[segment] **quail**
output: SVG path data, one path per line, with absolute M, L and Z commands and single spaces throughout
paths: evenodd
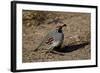
M 41 43 L 44 43 L 48 45 L 50 46 L 46 48 L 47 50 L 47 52 L 45 53 L 51 52 L 54 48 L 61 47 L 62 44 L 64 39 L 64 34 L 62 28 L 66 26 L 66 24 L 61 23 L 57 23 L 56 28 L 48 33 L 44 38 L 44 39 L 40 44 L 34 51 L 38 51 L 40 46 L 43 44 Z

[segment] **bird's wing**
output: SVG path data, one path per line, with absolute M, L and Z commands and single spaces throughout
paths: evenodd
M 36 50 L 40 49 L 40 48 L 43 44 L 45 47 L 45 43 L 52 33 L 51 32 L 50 30 L 40 43 L 34 51 L 38 51 Z

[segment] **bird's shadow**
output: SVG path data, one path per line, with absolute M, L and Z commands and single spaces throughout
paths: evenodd
M 66 53 L 73 52 L 74 51 L 82 48 L 89 44 L 90 44 L 90 42 L 87 42 L 83 43 L 75 45 L 71 45 L 65 46 L 59 49 L 58 48 L 54 48 L 54 52 L 55 51 L 62 53 Z

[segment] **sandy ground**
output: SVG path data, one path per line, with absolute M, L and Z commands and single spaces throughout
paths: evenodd
M 23 15 L 22 34 L 22 59 L 23 63 L 32 62 L 39 62 L 56 61 L 73 60 L 82 60 L 91 59 L 91 55 L 90 40 L 91 35 L 90 30 L 90 24 L 91 14 L 87 13 L 82 13 L 60 12 L 50 12 L 44 11 L 46 12 L 40 11 L 31 11 L 23 10 Z M 48 46 L 43 43 L 39 48 L 40 50 L 36 52 L 34 52 L 34 51 L 41 42 L 48 32 L 54 29 L 55 29 L 57 21 L 58 22 L 62 22 L 66 24 L 67 24 L 67 28 L 66 26 L 63 30 L 64 34 L 64 41 L 61 48 L 54 49 L 52 52 L 45 54 L 45 53 L 47 50 L 46 49 Z

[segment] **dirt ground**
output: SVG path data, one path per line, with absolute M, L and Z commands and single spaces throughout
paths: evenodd
M 42 11 L 24 10 L 22 12 L 22 19 L 23 17 L 22 21 L 23 22 L 22 27 L 22 59 L 23 63 L 32 62 L 41 62 L 56 61 L 73 60 L 82 60 L 91 59 L 91 51 L 90 44 L 91 34 L 90 30 L 91 14 L 87 13 L 83 13 L 67 12 L 58 12 Z M 37 47 L 42 41 L 44 37 L 50 31 L 54 29 L 55 29 L 57 22 L 62 22 L 68 25 L 63 29 L 64 35 L 64 41 L 61 48 L 54 49 L 52 52 L 45 54 L 47 46 L 43 44 L 39 47 L 40 49 L 40 50 L 36 52 L 34 51 Z

